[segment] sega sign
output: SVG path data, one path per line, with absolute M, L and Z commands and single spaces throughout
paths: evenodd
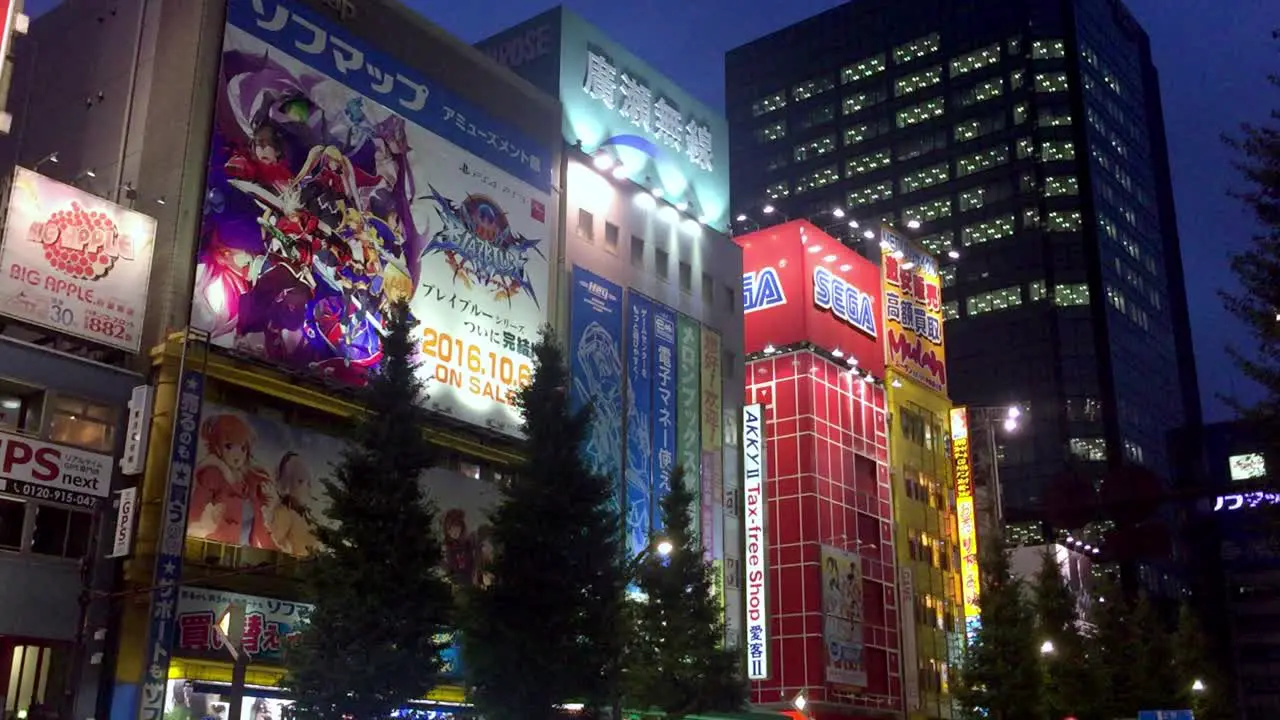
M 744 315 L 757 311 L 785 305 L 787 301 L 776 267 L 765 267 L 758 271 L 746 272 L 742 277 Z
M 813 271 L 813 285 L 814 303 L 818 308 L 829 311 L 837 318 L 874 338 L 877 334 L 874 306 L 871 297 L 866 293 L 834 274 L 824 266 L 814 266 Z

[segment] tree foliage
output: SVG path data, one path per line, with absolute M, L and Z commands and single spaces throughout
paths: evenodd
M 633 603 L 634 631 L 628 644 L 624 693 L 627 707 L 640 710 L 659 709 L 670 719 L 713 711 L 729 712 L 740 709 L 745 703 L 747 686 L 740 676 L 738 654 L 726 647 L 722 609 L 714 592 L 718 579 L 713 565 L 707 561 L 693 526 L 695 497 L 685 483 L 683 467 L 677 466 L 671 474 L 669 493 L 662 499 L 663 539 L 673 547 L 667 556 L 651 552 L 639 561 L 635 583 L 643 598 Z
M 1197 616 L 1191 606 L 1184 603 L 1179 610 L 1178 622 L 1172 644 L 1176 678 L 1176 696 L 1179 700 L 1179 707 L 1192 709 L 1196 720 L 1229 720 L 1235 717 L 1231 682 L 1229 677 L 1213 659 L 1212 652 Z M 1197 679 L 1204 685 L 1202 690 L 1194 690 Z
M 1237 136 L 1224 139 L 1237 154 L 1236 166 L 1243 180 L 1243 187 L 1233 192 L 1253 217 L 1257 228 L 1249 247 L 1231 257 L 1231 268 L 1239 284 L 1239 290 L 1221 293 L 1226 308 L 1242 322 L 1250 333 L 1254 346 L 1248 349 L 1232 348 L 1227 349 L 1241 372 L 1260 386 L 1265 394 L 1255 405 L 1246 406 L 1233 399 L 1237 407 L 1245 416 L 1271 430 L 1273 435 L 1280 431 L 1280 110 L 1274 110 L 1263 124 L 1243 123 Z M 1280 75 L 1272 74 L 1267 79 L 1274 89 L 1280 89 Z M 1280 41 L 1280 30 L 1272 33 L 1273 40 Z
M 965 717 L 995 720 L 1021 720 L 1040 717 L 1043 709 L 1040 645 L 1036 638 L 1036 624 L 1032 610 L 1023 593 L 1023 584 L 1012 575 L 1007 551 L 999 534 L 994 534 L 985 549 L 982 566 L 981 623 L 970 643 L 961 670 L 959 683 L 954 694 Z
M 1044 705 L 1050 719 L 1072 716 L 1085 720 L 1100 718 L 1095 670 L 1081 626 L 1076 595 L 1064 580 L 1061 567 L 1053 545 L 1045 548 L 1031 593 L 1036 620 L 1037 638 L 1052 645 L 1048 652 L 1042 652 L 1042 666 L 1044 677 Z
M 1133 668 L 1140 659 L 1136 652 L 1130 620 L 1131 610 L 1118 583 L 1106 577 L 1099 585 L 1090 615 L 1090 622 L 1093 628 L 1092 651 L 1097 657 L 1100 697 L 1105 718 L 1134 717 L 1137 703 Z
M 425 440 L 421 385 L 415 377 L 409 315 L 403 303 L 393 309 L 381 367 L 362 394 L 367 412 L 361 417 L 331 481 L 323 482 L 328 496 L 327 523 L 313 526 L 321 546 L 306 567 L 305 582 L 314 609 L 285 656 L 287 673 L 284 683 L 295 699 L 294 717 L 317 720 L 348 716 L 360 720 L 381 719 L 410 700 L 425 696 L 436 684 L 442 667 L 440 635 L 450 629 L 453 594 L 440 569 L 441 547 L 435 532 L 436 508 L 424 499 L 418 480 L 434 460 L 432 446 Z
M 500 488 L 500 499 L 490 521 L 496 553 L 488 568 L 493 580 L 487 587 L 475 588 L 466 595 L 462 613 L 463 664 L 476 706 L 490 720 L 522 720 L 554 717 L 563 702 L 584 702 L 590 713 L 608 705 L 616 695 L 623 636 L 620 631 L 625 583 L 620 517 L 611 502 L 615 490 L 609 481 L 590 472 L 580 456 L 591 409 L 572 410 L 568 391 L 570 380 L 562 351 L 550 329 L 545 328 L 534 348 L 536 363 L 531 383 L 520 392 L 516 401 L 524 413 L 525 459 L 512 480 Z

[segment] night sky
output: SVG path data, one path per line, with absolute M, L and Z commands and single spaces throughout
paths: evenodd
M 1280 58 L 1269 32 L 1280 25 L 1275 0 L 1126 0 L 1151 37 L 1161 83 L 1201 390 L 1207 420 L 1229 419 L 1230 413 L 1218 396 L 1234 394 L 1249 400 L 1257 391 L 1240 378 L 1223 351 L 1229 342 L 1250 349 L 1248 334 L 1222 308 L 1216 291 L 1233 286 L 1227 256 L 1246 242 L 1254 228 L 1240 205 L 1224 193 L 1236 182 L 1230 154 L 1218 138 L 1245 120 L 1264 121 L 1271 108 L 1280 107 L 1280 96 L 1265 83 L 1266 72 L 1280 72 Z M 723 110 L 723 55 L 731 48 L 838 4 L 832 0 L 635 0 L 576 0 L 566 4 L 713 108 Z M 403 0 L 433 22 L 471 43 L 552 7 L 550 0 L 484 0 L 452 3 L 435 0 Z M 28 13 L 37 14 L 56 2 L 52 0 L 28 0 Z

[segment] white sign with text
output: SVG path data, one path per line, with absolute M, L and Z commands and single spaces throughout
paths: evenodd
M 743 407 L 742 432 L 743 482 L 746 594 L 746 645 L 748 678 L 752 680 L 766 679 L 769 675 L 769 651 L 767 599 L 767 540 L 765 519 L 766 497 L 766 474 L 763 405 L 754 404 Z

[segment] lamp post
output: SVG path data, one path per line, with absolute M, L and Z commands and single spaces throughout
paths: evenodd
M 990 469 L 990 485 L 988 489 L 992 494 L 995 514 L 993 519 L 996 528 L 1003 528 L 1003 494 L 1000 480 L 996 428 L 998 424 L 1007 433 L 1015 432 L 1020 427 L 1023 413 L 1019 406 L 1015 404 L 1008 406 L 971 406 L 967 409 L 970 415 L 984 430 Z

